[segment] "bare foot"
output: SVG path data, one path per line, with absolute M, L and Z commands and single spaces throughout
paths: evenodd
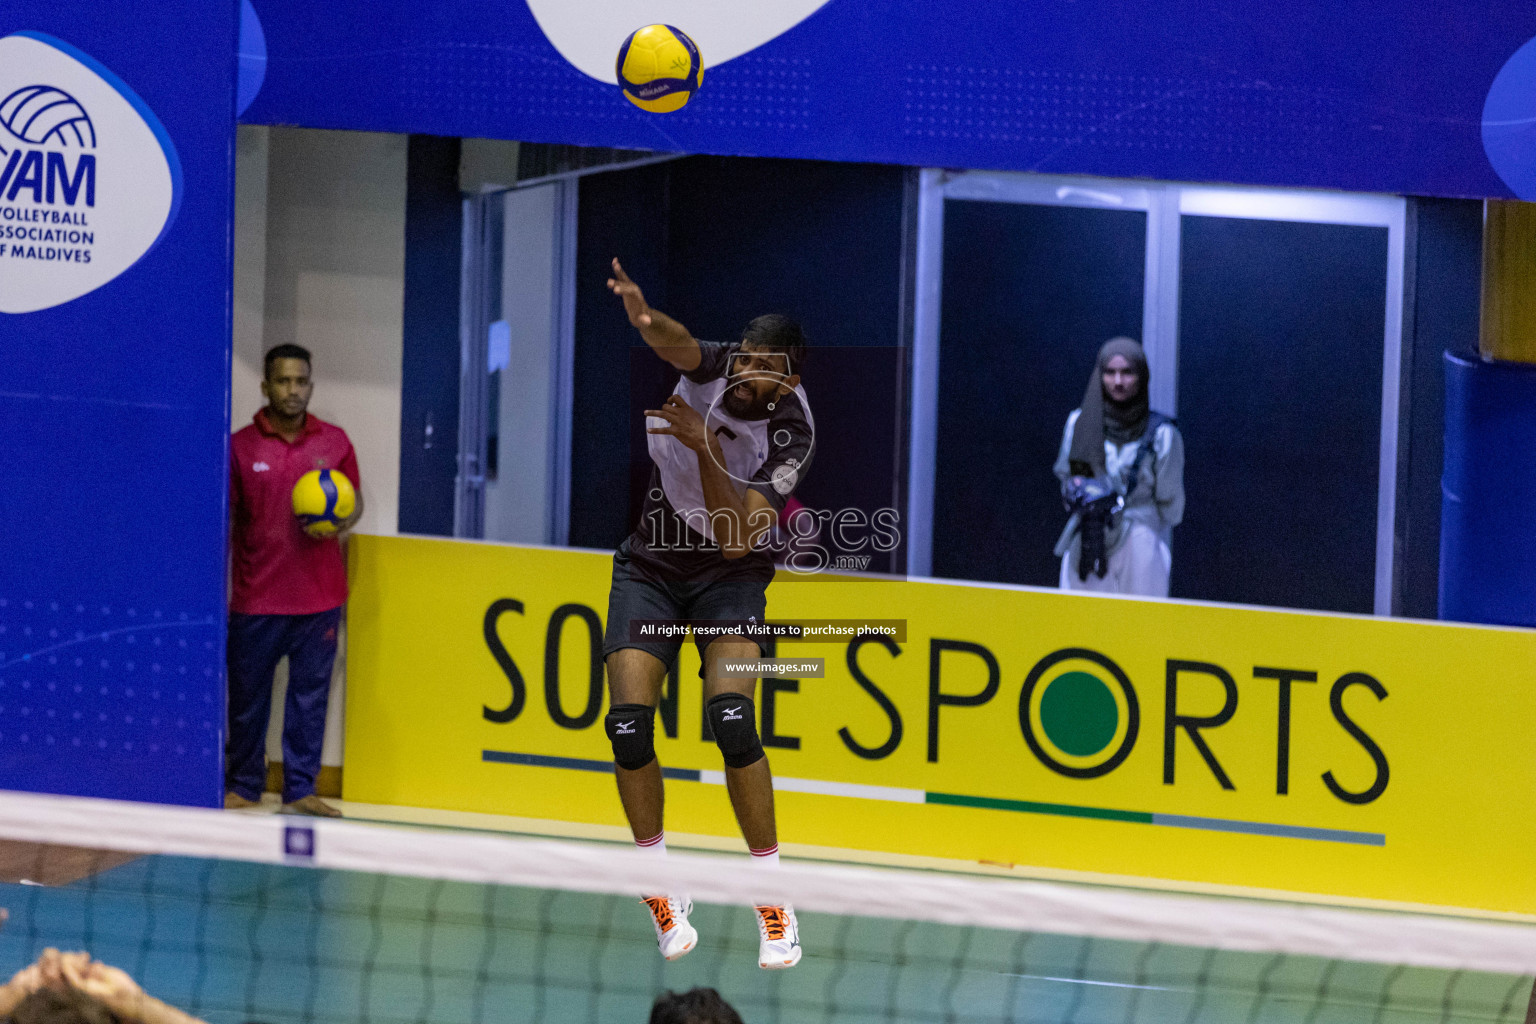
M 224 800 L 224 809 L 247 809 L 261 806 L 259 800 L 254 801 L 245 798 L 237 793 L 231 791 L 226 793 Z
M 296 801 L 282 805 L 282 813 L 296 815 L 301 815 L 332 818 L 339 818 L 343 816 L 341 811 L 325 802 L 315 794 L 311 794 Z

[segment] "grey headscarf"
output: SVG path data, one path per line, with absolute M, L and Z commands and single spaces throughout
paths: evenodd
M 1144 436 L 1149 416 L 1149 373 L 1143 348 L 1137 341 L 1123 336 L 1110 339 L 1101 347 L 1081 405 L 1081 412 L 1075 426 L 1069 458 L 1074 475 L 1103 477 L 1107 474 L 1104 449 L 1105 439 L 1122 445 Z M 1112 402 L 1104 393 L 1102 378 L 1107 363 L 1116 355 L 1126 358 L 1139 375 L 1139 389 L 1135 396 L 1123 403 Z

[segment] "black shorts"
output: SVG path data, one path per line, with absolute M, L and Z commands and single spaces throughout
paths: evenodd
M 644 649 L 672 668 L 683 643 L 681 636 L 653 640 L 631 639 L 630 625 L 633 620 L 723 620 L 760 623 L 765 619 L 767 582 L 755 580 L 722 580 L 698 583 L 665 581 L 630 557 L 630 542 L 627 538 L 615 554 L 603 656 L 624 648 Z M 702 659 L 709 638 L 694 636 Z M 765 657 L 772 653 L 760 639 L 758 645 Z

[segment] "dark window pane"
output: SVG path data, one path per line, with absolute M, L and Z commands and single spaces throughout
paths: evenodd
M 1187 456 L 1185 524 L 1174 533 L 1172 593 L 1180 597 L 1360 613 L 1373 612 L 1387 241 L 1386 228 L 1187 216 L 1182 220 L 1179 409 Z
M 940 343 L 939 419 L 935 479 L 933 573 L 937 576 L 1051 586 L 1059 579 L 1059 561 L 1051 552 L 1066 519 L 1052 471 L 1066 417 L 1079 404 L 1100 344 L 1118 334 L 1140 338 L 1143 306 L 1146 218 L 1142 212 L 950 200 L 945 207 Z

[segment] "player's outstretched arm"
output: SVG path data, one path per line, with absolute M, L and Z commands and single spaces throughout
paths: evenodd
M 641 290 L 626 274 L 616 257 L 612 262 L 613 275 L 607 282 L 609 288 L 623 300 L 625 310 L 631 324 L 638 329 L 642 337 L 657 355 L 676 368 L 686 372 L 697 368 L 703 358 L 698 343 L 684 326 L 662 313 L 648 306 Z

